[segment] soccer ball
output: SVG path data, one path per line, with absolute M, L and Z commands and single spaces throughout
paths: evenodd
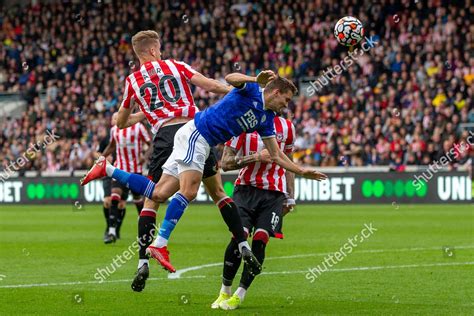
M 343 45 L 348 46 L 352 46 L 358 44 L 362 39 L 364 35 L 364 29 L 361 21 L 356 18 L 349 16 L 347 16 L 340 19 L 336 24 L 334 28 L 334 34 L 338 42 Z

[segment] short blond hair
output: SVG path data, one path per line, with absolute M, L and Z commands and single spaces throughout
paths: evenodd
M 146 31 L 141 31 L 135 34 L 132 38 L 132 44 L 134 52 L 138 55 L 142 54 L 148 49 L 150 45 L 152 45 L 156 44 L 156 42 L 160 40 L 159 35 L 156 31 L 150 30 L 144 30 Z

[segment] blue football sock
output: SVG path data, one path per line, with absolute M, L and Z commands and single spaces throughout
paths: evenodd
M 187 207 L 189 203 L 187 199 L 182 195 L 180 193 L 176 193 L 172 200 L 170 202 L 167 209 L 165 217 L 159 231 L 159 236 L 167 240 L 168 240 L 171 234 L 182 215 Z
M 128 181 L 130 177 L 131 174 L 125 171 L 115 168 L 111 177 L 116 180 L 123 185 L 128 185 Z
M 155 183 L 146 177 L 141 175 L 136 174 L 132 174 L 116 168 L 113 172 L 112 177 L 116 180 L 121 184 L 129 188 L 134 192 L 152 199 L 153 191 L 154 191 Z

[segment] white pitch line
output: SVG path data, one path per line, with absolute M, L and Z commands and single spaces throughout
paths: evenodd
M 116 280 L 94 281 L 78 281 L 72 282 L 50 283 L 27 284 L 8 285 L 0 286 L 0 288 L 21 288 L 44 287 L 52 286 L 75 285 L 97 284 L 106 283 L 127 283 L 133 281 L 130 279 L 118 279 L 120 280 Z M 183 277 L 180 279 L 193 279 L 206 278 L 206 276 L 199 275 L 197 276 L 191 276 Z M 148 278 L 148 280 L 168 280 L 168 278 L 163 277 L 161 278 Z
M 474 265 L 474 262 L 453 262 L 451 263 L 444 263 L 422 264 L 401 265 L 395 266 L 375 266 L 363 267 L 341 268 L 337 269 L 337 268 L 327 270 L 326 272 L 339 272 L 362 271 L 374 270 L 395 269 L 401 269 L 414 268 L 427 267 L 450 266 L 470 265 Z M 75 285 L 97 284 L 106 283 L 126 283 L 132 281 L 128 279 L 123 279 L 121 280 L 115 280 L 99 282 L 100 281 L 80 281 L 74 282 L 52 283 L 28 284 L 10 285 L 0 286 L 0 288 L 20 288 L 43 287 L 52 286 Z M 295 270 L 293 271 L 281 271 L 263 272 L 262 275 L 294 274 L 308 273 L 310 270 Z M 198 279 L 207 278 L 207 276 L 201 275 L 197 276 L 182 277 L 179 279 Z M 150 278 L 147 280 L 166 280 L 170 278 Z
M 454 262 L 450 263 L 444 263 L 422 264 L 401 265 L 395 266 L 381 266 L 363 267 L 341 268 L 331 268 L 323 272 L 336 272 L 359 271 L 377 270 L 390 269 L 401 269 L 410 268 L 429 267 L 446 266 L 469 265 L 474 265 L 474 262 Z M 281 271 L 263 272 L 262 274 L 272 275 L 275 274 L 291 274 L 308 273 L 310 270 L 296 270 L 294 271 Z
M 331 269 L 326 272 L 338 272 L 361 271 L 371 270 L 415 268 L 422 267 L 448 266 L 463 265 L 474 265 L 474 262 L 466 262 L 460 263 L 455 262 L 451 263 L 416 264 L 409 265 L 389 266 L 361 267 Z M 121 279 L 117 280 L 93 281 L 79 281 L 71 282 L 49 283 L 26 284 L 6 285 L 0 286 L 0 288 L 21 288 L 44 287 L 53 286 L 76 285 L 96 284 L 107 283 L 127 283 L 131 281 L 130 279 Z M 213 267 L 222 265 L 222 263 L 214 263 L 191 267 L 179 270 L 173 274 L 169 274 L 167 278 L 148 278 L 152 281 L 156 280 L 179 279 L 195 279 L 208 278 L 204 275 L 190 276 L 180 276 L 186 272 L 193 271 L 208 267 Z M 389 252 L 412 251 L 435 250 L 439 249 L 439 247 L 434 247 L 430 248 L 409 248 L 391 249 L 365 250 L 357 251 L 357 253 L 368 253 Z M 298 258 L 325 255 L 330 253 L 316 253 L 314 254 L 306 254 L 287 256 L 271 257 L 266 260 Z M 309 272 L 309 270 L 296 270 L 292 271 L 281 271 L 263 272 L 262 275 L 291 274 L 295 274 Z M 465 246 L 454 246 L 454 249 L 470 249 L 474 248 L 474 245 L 469 245 Z
M 423 251 L 426 250 L 440 250 L 440 247 L 435 247 L 423 248 L 419 247 L 417 248 L 410 248 L 388 249 L 378 249 L 366 250 L 354 251 L 354 253 L 372 253 L 395 252 Z M 169 279 L 177 279 L 181 278 L 182 274 L 192 271 L 199 270 L 205 268 L 211 267 L 222 266 L 222 262 L 217 263 L 213 263 L 195 266 L 177 270 L 175 273 L 167 275 Z M 312 254 L 303 254 L 286 256 L 270 257 L 265 260 L 288 259 L 301 258 L 317 256 L 325 256 L 334 253 L 314 253 Z M 454 246 L 453 249 L 470 249 L 474 248 L 474 245 L 467 245 L 463 246 Z

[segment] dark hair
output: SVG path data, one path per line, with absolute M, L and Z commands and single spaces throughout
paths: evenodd
M 297 94 L 298 90 L 294 83 L 291 81 L 285 78 L 278 76 L 273 80 L 271 81 L 265 86 L 265 89 L 271 91 L 277 89 L 281 92 L 284 93 L 290 91 L 295 95 Z

